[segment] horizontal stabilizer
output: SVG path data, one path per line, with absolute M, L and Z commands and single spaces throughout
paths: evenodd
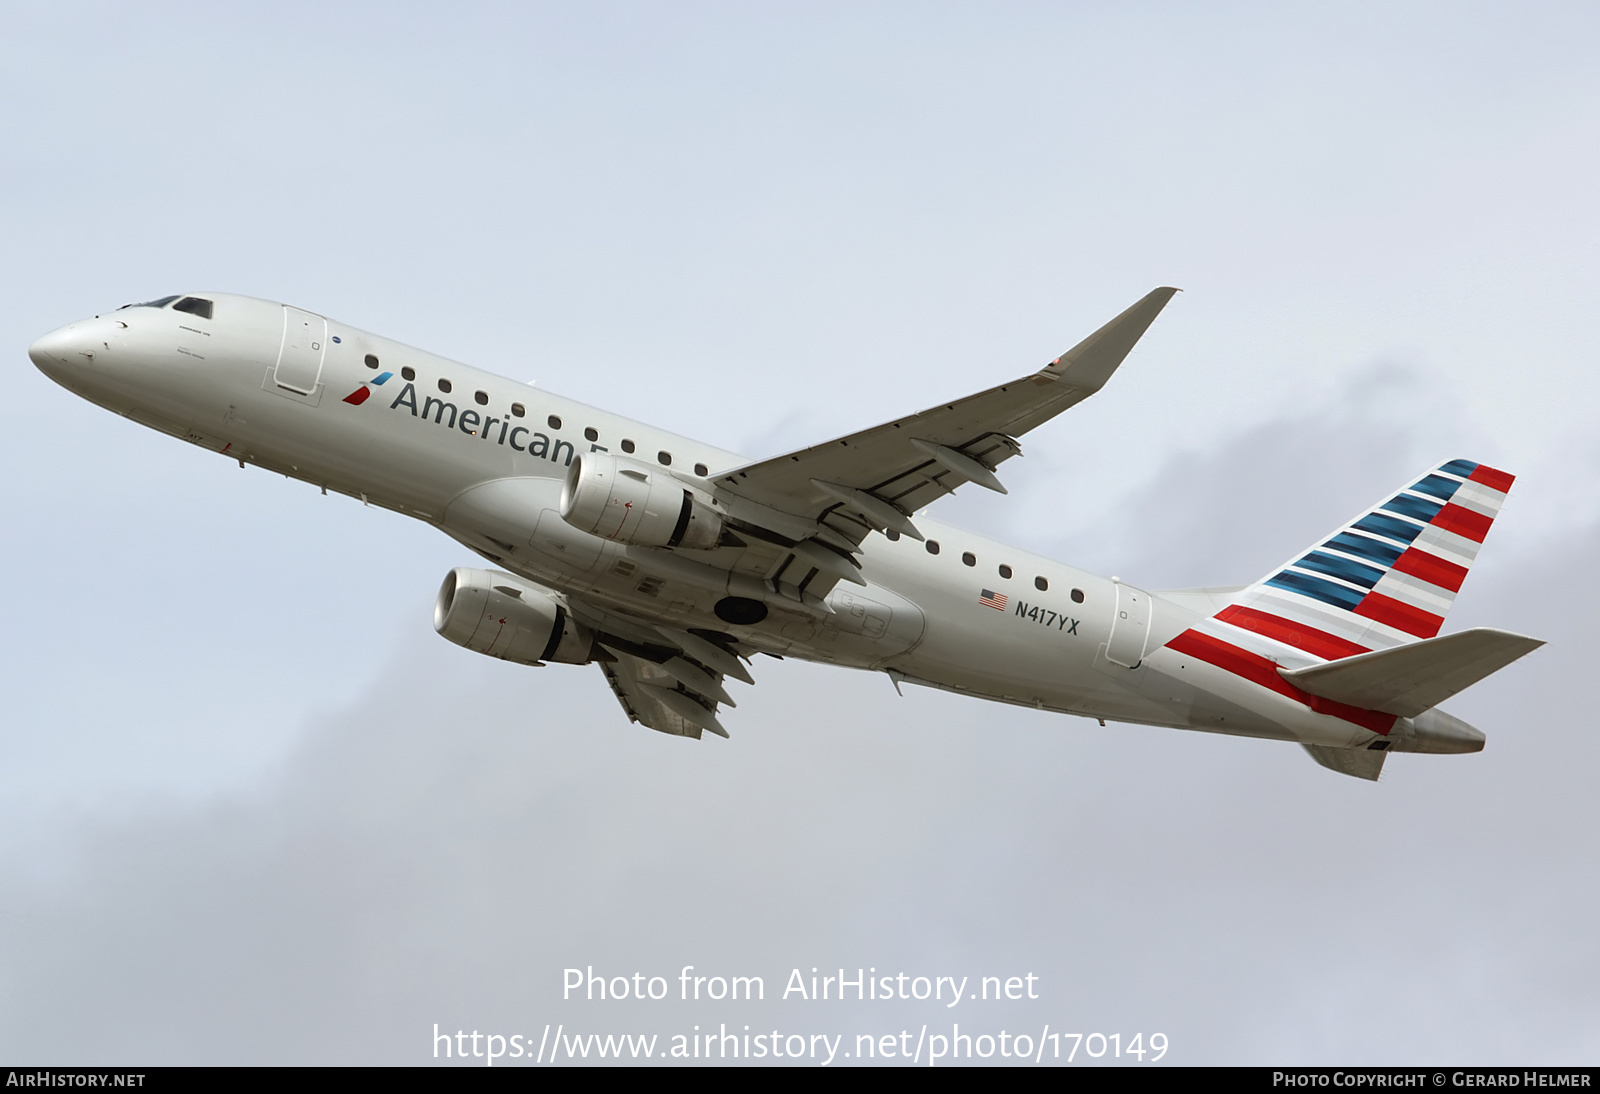
M 1433 638 L 1298 669 L 1278 669 L 1279 675 L 1310 694 L 1362 708 L 1413 718 L 1544 644 L 1541 640 L 1489 628 L 1476 628 L 1442 637 Z
M 1388 751 L 1378 750 L 1352 749 L 1307 744 L 1303 744 L 1303 748 L 1318 764 L 1339 773 L 1371 781 L 1378 780 Z

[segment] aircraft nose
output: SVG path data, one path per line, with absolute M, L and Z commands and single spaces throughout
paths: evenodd
M 55 376 L 68 366 L 85 364 L 93 359 L 91 344 L 82 328 L 82 324 L 69 324 L 39 338 L 29 346 L 28 355 L 35 365 L 48 375 Z

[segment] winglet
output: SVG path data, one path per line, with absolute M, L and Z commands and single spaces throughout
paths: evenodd
M 1154 290 L 1082 341 L 1040 372 L 1039 376 L 1067 383 L 1086 392 L 1097 392 L 1110 378 L 1178 289 L 1171 287 L 1162 287 Z

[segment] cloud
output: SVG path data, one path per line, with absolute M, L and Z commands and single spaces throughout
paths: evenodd
M 1344 381 L 1324 399 L 1231 429 L 1220 428 L 1209 447 L 1169 455 L 1158 473 L 1123 496 L 1106 517 L 1057 541 L 1060 555 L 1159 589 L 1248 583 L 1426 468 L 1461 455 L 1483 460 L 1483 444 L 1452 403 L 1440 394 L 1440 380 L 1401 364 L 1377 360 Z

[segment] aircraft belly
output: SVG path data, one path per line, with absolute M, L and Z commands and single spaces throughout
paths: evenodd
M 471 472 L 442 461 L 428 461 L 374 428 L 358 423 L 334 433 L 322 423 L 306 419 L 303 409 L 270 395 L 230 405 L 221 433 L 229 443 L 227 455 L 427 519 L 436 519 L 462 479 L 471 480 Z
M 1143 607 L 1142 619 L 1154 633 L 1137 642 L 1112 634 L 1128 605 L 1111 583 L 1083 582 L 1100 611 L 1092 611 L 1042 595 L 1039 604 L 1011 596 L 999 611 L 994 597 L 982 600 L 976 591 L 935 585 L 918 569 L 903 580 L 924 579 L 915 593 L 928 609 L 927 633 L 912 654 L 895 658 L 888 666 L 912 681 L 979 697 L 1111 720 L 1257 737 L 1346 746 L 1371 740 L 1371 733 L 1203 664 L 1198 667 L 1157 646 L 1186 624 L 1192 612 L 1153 597 L 1154 613 Z M 1082 611 L 1082 619 L 1066 613 L 1067 609 Z
M 1018 601 L 1009 601 L 1003 611 L 980 603 L 976 591 L 969 597 L 930 594 L 926 636 L 912 655 L 896 659 L 894 667 L 914 679 L 945 685 L 964 693 L 1056 709 L 1110 716 L 1115 711 L 1144 709 L 1136 693 L 1091 670 L 1097 634 L 1093 623 Z
M 859 667 L 870 667 L 911 647 L 922 635 L 923 613 L 909 601 L 882 587 L 835 589 L 829 596 L 830 612 L 784 608 L 777 597 L 767 596 L 768 616 L 750 627 L 731 625 L 715 615 L 716 604 L 728 595 L 763 591 L 749 575 L 736 572 L 739 548 L 723 548 L 706 552 L 647 548 L 622 544 L 578 530 L 560 517 L 561 483 L 553 478 L 525 476 L 480 482 L 459 493 L 445 509 L 442 526 L 450 534 L 532 581 L 586 598 L 590 603 L 640 620 L 708 629 L 731 634 L 758 650 Z
M 1145 690 L 1152 695 L 1170 695 L 1188 706 L 1188 727 L 1208 731 L 1287 740 L 1342 748 L 1361 746 L 1377 738 L 1372 731 L 1336 717 L 1311 710 L 1303 704 L 1208 663 L 1163 648 L 1146 657 L 1145 673 L 1151 678 Z
M 870 585 L 865 588 L 840 583 L 826 599 L 832 611 L 827 615 L 792 620 L 781 625 L 780 633 L 791 642 L 790 653 L 806 659 L 864 668 L 877 668 L 916 646 L 922 640 L 927 620 L 918 604 L 882 586 Z

